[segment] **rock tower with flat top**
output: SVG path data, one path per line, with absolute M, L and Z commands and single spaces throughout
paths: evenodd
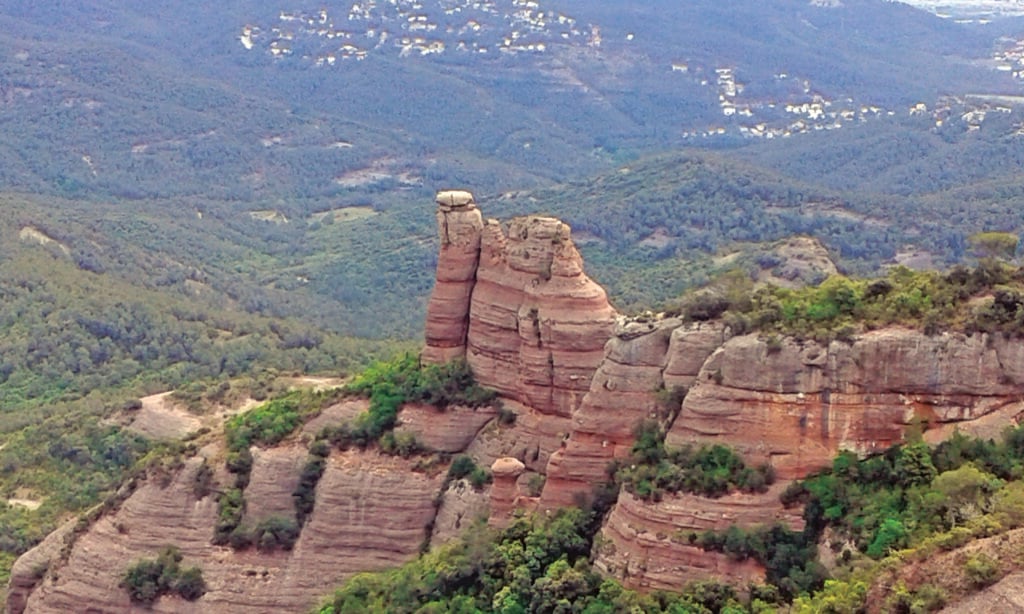
M 441 191 L 436 196 L 440 249 L 436 274 L 436 283 L 427 309 L 426 330 L 426 346 L 421 357 L 427 363 L 442 363 L 465 357 L 469 318 L 470 300 L 477 273 L 483 224 L 481 213 L 477 208 L 471 193 L 463 191 Z

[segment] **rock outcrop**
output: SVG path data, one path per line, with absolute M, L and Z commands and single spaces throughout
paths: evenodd
M 473 290 L 479 257 L 481 233 L 483 226 L 481 214 L 474 202 L 472 193 L 460 191 L 439 192 L 436 199 L 440 246 L 435 285 L 428 306 L 426 324 L 426 346 L 422 355 L 423 360 L 432 363 L 442 363 L 465 356 L 466 337 L 469 323 L 470 298 Z
M 197 493 L 195 476 L 206 457 L 216 469 L 214 490 L 224 490 L 233 478 L 223 470 L 224 446 L 211 443 L 165 481 L 150 479 L 82 532 L 71 523 L 15 563 L 9 590 L 8 612 L 77 612 L 85 602 L 95 612 L 125 612 L 132 606 L 119 582 L 128 565 L 171 544 L 181 549 L 187 565 L 200 565 L 210 591 L 195 604 L 164 596 L 153 607 L 156 612 L 305 611 L 353 572 L 391 567 L 415 556 L 428 538 L 434 545 L 450 538 L 489 508 L 491 526 L 505 526 L 516 510 L 573 505 L 606 480 L 609 463 L 629 458 L 638 422 L 652 417 L 667 428 L 667 446 L 722 444 L 735 448 L 749 464 L 769 464 L 780 479 L 765 495 L 733 494 L 714 499 L 689 494 L 668 495 L 655 504 L 621 491 L 595 546 L 595 566 L 636 589 L 674 589 L 694 579 L 714 579 L 744 584 L 763 581 L 765 570 L 755 563 L 704 551 L 690 542 L 690 533 L 780 522 L 801 529 L 800 510 L 782 508 L 778 497 L 789 481 L 828 466 L 840 449 L 869 455 L 902 441 L 911 426 L 933 442 L 955 429 L 991 435 L 1024 416 L 1024 344 L 998 336 L 924 333 L 893 327 L 826 344 L 758 334 L 735 335 L 723 322 L 686 323 L 675 317 L 624 318 L 616 314 L 602 288 L 586 276 L 568 226 L 551 217 L 522 217 L 503 224 L 483 219 L 470 193 L 453 191 L 437 194 L 440 246 L 437 282 L 429 303 L 423 361 L 434 364 L 464 357 L 479 383 L 501 393 L 501 409 L 404 407 L 397 426 L 434 450 L 448 454 L 465 453 L 493 472 L 493 486 L 476 492 L 463 481 L 447 483 L 443 466 L 358 451 L 332 452 L 317 487 L 315 505 L 292 551 L 232 550 L 209 543 L 218 514 L 215 496 Z M 324 409 L 291 439 L 272 449 L 255 449 L 244 523 L 293 514 L 293 494 L 307 456 L 306 443 L 324 427 L 354 418 L 368 407 L 365 401 L 348 400 Z M 539 501 L 534 493 L 536 472 L 547 476 Z
M 839 450 L 849 450 L 864 454 L 880 452 L 902 441 L 908 427 L 916 421 L 926 430 L 946 424 L 974 421 L 997 410 L 1010 417 L 1024 413 L 1024 345 L 997 336 L 948 333 L 930 336 L 918 331 L 892 328 L 864 333 L 850 342 L 835 341 L 827 345 L 784 339 L 772 342 L 753 334 L 730 339 L 714 352 L 704 365 L 666 439 L 669 445 L 718 442 L 736 448 L 750 463 L 770 463 L 781 478 L 799 478 L 828 465 Z
M 424 361 L 441 362 L 466 355 L 478 382 L 543 413 L 569 417 L 589 387 L 590 379 L 602 358 L 604 345 L 612 333 L 615 315 L 603 288 L 584 275 L 581 257 L 572 242 L 569 227 L 555 218 L 532 216 L 511 220 L 507 235 L 497 220 L 480 221 L 480 215 L 469 192 L 442 192 L 437 195 L 439 232 L 441 241 L 436 284 L 428 306 Z
M 780 502 L 780 496 L 787 484 L 778 483 L 763 494 L 735 493 L 715 499 L 689 494 L 667 495 L 660 503 L 645 502 L 623 490 L 601 530 L 595 561 L 598 568 L 621 579 L 626 585 L 634 588 L 671 589 L 695 580 L 712 580 L 736 582 L 743 586 L 750 582 L 764 582 L 764 570 L 752 561 L 738 562 L 723 554 L 704 551 L 690 542 L 690 536 L 710 530 L 723 531 L 734 525 L 745 527 L 781 523 L 795 530 L 803 530 L 802 509 L 785 509 Z
M 542 506 L 549 509 L 573 504 L 576 497 L 590 492 L 594 486 L 607 480 L 606 469 L 613 460 L 628 457 L 634 440 L 633 432 L 638 423 L 647 418 L 670 419 L 678 410 L 679 394 L 692 383 L 704 361 L 725 340 L 726 330 L 719 324 L 696 324 L 684 326 L 677 317 L 661 320 L 620 322 L 613 337 L 606 344 L 605 355 L 578 410 L 572 418 L 572 433 L 565 446 L 553 455 L 547 467 L 548 482 L 542 497 Z
M 507 237 L 496 221 L 488 220 L 481 243 L 481 257 L 470 310 L 470 324 L 467 342 L 467 359 L 479 382 L 546 414 L 570 417 L 587 390 L 594 372 L 602 359 L 604 345 L 612 333 L 615 314 L 603 289 L 584 274 L 580 255 L 572 243 L 568 226 L 553 218 L 527 217 L 510 222 Z
M 103 516 L 69 545 L 66 561 L 59 554 L 66 538 L 49 539 L 15 567 L 14 586 L 18 595 L 8 603 L 8 612 L 79 612 L 124 612 L 133 610 L 126 591 L 118 585 L 126 569 L 138 559 L 152 558 L 167 545 L 177 546 L 184 555 L 183 565 L 199 565 L 209 591 L 195 603 L 168 596 L 156 601 L 151 611 L 211 613 L 245 610 L 264 612 L 307 611 L 349 575 L 361 571 L 395 566 L 417 555 L 435 513 L 434 502 L 443 478 L 414 472 L 410 461 L 357 452 L 333 453 L 318 486 L 316 506 L 292 551 L 261 552 L 251 549 L 236 551 L 209 543 L 218 508 L 213 496 L 197 498 L 194 490 L 195 474 L 203 460 L 192 457 L 165 487 L 153 479 L 143 484 L 113 513 Z M 291 471 L 281 474 L 282 463 L 275 460 L 254 464 L 252 484 L 266 484 L 291 478 Z M 43 577 L 29 594 L 19 589 L 30 586 L 38 574 Z
M 496 417 L 497 413 L 492 407 L 476 408 L 455 406 L 442 410 L 430 405 L 408 404 L 402 408 L 401 423 L 396 432 L 409 432 L 414 434 L 418 442 L 431 450 L 448 453 L 456 453 L 465 450 L 474 440 L 479 432 L 485 425 Z
M 509 457 L 504 457 L 496 460 L 491 467 L 493 482 L 491 489 L 491 512 L 489 521 L 491 526 L 502 528 L 508 524 L 514 511 L 517 507 L 519 498 L 518 479 L 526 470 L 525 465 L 517 459 Z
M 490 494 L 488 490 L 477 490 L 465 479 L 453 481 L 441 496 L 441 502 L 435 518 L 431 538 L 431 544 L 442 544 L 458 536 L 473 523 L 488 516 L 489 510 Z

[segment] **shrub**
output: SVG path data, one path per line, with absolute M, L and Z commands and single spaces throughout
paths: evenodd
M 401 432 L 397 433 L 393 431 L 383 434 L 378 441 L 382 453 L 399 456 L 403 458 L 407 458 L 425 451 L 427 449 L 419 442 L 414 434 L 410 432 Z
M 710 497 L 719 497 L 735 490 L 747 492 L 764 492 L 774 481 L 774 472 L 770 466 L 764 465 L 755 468 L 747 467 L 741 458 L 729 448 L 719 445 L 695 447 L 689 445 L 676 449 L 666 449 L 662 441 L 664 436 L 659 425 L 653 421 L 645 421 L 639 425 L 630 463 L 617 472 L 617 478 L 629 492 L 644 500 L 660 501 L 663 493 L 689 492 Z
M 364 448 L 377 441 L 386 452 L 409 456 L 422 449 L 410 439 L 399 441 L 393 435 L 386 440 L 381 439 L 396 426 L 398 413 L 403 404 L 413 402 L 427 403 L 443 409 L 451 405 L 465 405 L 471 407 L 480 407 L 493 402 L 497 396 L 496 392 L 477 386 L 466 361 L 458 360 L 440 365 L 420 365 L 417 357 L 410 353 L 393 361 L 375 363 L 344 388 L 347 393 L 360 395 L 369 398 L 371 407 L 351 424 L 336 432 L 330 439 L 345 447 L 352 445 Z
M 478 468 L 474 460 L 470 456 L 462 454 L 456 457 L 452 462 L 449 468 L 447 476 L 453 480 L 461 479 L 469 475 Z
M 886 554 L 892 549 L 905 545 L 906 542 L 907 532 L 903 525 L 899 520 L 892 518 L 886 518 L 882 523 L 876 534 L 875 538 L 866 550 L 866 554 L 873 558 L 880 558 Z
M 212 542 L 217 545 L 223 545 L 228 544 L 232 535 L 240 524 L 244 513 L 245 502 L 241 489 L 234 488 L 228 490 L 221 494 L 218 500 L 218 518 L 214 528 L 214 536 Z
M 965 562 L 963 568 L 968 581 L 977 588 L 982 588 L 995 582 L 1000 577 L 1000 567 L 997 561 L 993 559 L 985 553 L 976 553 L 969 556 Z
M 204 595 L 206 591 L 206 585 L 202 575 L 201 569 L 197 567 L 191 567 L 181 571 L 176 582 L 175 587 L 176 592 L 183 598 L 189 601 L 195 601 Z
M 205 459 L 197 470 L 193 480 L 193 494 L 197 499 L 201 499 L 207 496 L 211 493 L 213 476 L 213 471 Z
M 205 594 L 206 588 L 201 571 L 197 566 L 181 570 L 182 555 L 178 549 L 169 545 L 161 551 L 156 559 L 143 559 L 130 566 L 126 571 L 120 584 L 127 591 L 132 602 L 146 605 L 151 604 L 163 595 L 176 592 L 185 599 L 193 601 Z
M 546 476 L 542 474 L 536 473 L 529 477 L 527 484 L 527 492 L 530 497 L 537 497 L 541 495 L 546 481 Z
M 278 549 L 285 550 L 291 550 L 299 536 L 300 530 L 297 524 L 293 519 L 273 516 L 260 521 L 253 530 L 251 538 L 261 552 L 270 552 Z
M 326 457 L 316 454 L 311 450 L 309 457 L 301 472 L 299 481 L 292 495 L 296 512 L 296 520 L 299 525 L 303 525 L 308 517 L 313 511 L 315 504 L 315 489 L 326 467 Z
M 476 467 L 468 476 L 468 480 L 469 482 L 475 490 L 481 490 L 485 486 L 491 482 L 493 478 L 490 471 L 480 467 Z
M 501 425 L 511 425 L 515 423 L 518 415 L 513 411 L 503 406 L 498 409 L 498 420 Z
M 298 427 L 303 418 L 303 407 L 301 393 L 296 392 L 267 402 L 253 409 L 233 417 L 225 424 L 225 432 L 229 449 L 236 452 L 246 449 L 255 444 L 273 445 L 281 441 Z

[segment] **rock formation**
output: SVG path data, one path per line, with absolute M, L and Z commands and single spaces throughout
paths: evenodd
M 710 530 L 723 531 L 734 525 L 746 527 L 782 523 L 797 531 L 803 529 L 802 509 L 785 509 L 778 500 L 786 484 L 778 483 L 764 494 L 750 494 L 736 493 L 715 499 L 690 494 L 668 495 L 659 503 L 644 502 L 623 490 L 600 532 L 601 547 L 596 549 L 595 565 L 600 569 L 623 580 L 626 585 L 635 588 L 670 589 L 695 580 L 724 580 L 744 586 L 751 582 L 764 582 L 764 570 L 756 563 L 749 560 L 738 562 L 720 553 L 706 552 L 690 543 L 690 535 Z
M 517 506 L 519 495 L 517 480 L 527 470 L 523 463 L 514 458 L 504 457 L 496 460 L 491 467 L 493 479 L 491 494 L 491 506 L 490 525 L 501 528 L 507 525 L 513 512 Z
M 722 322 L 687 323 L 672 317 L 627 318 L 616 315 L 602 288 L 587 277 L 567 226 L 554 218 L 533 216 L 485 223 L 468 192 L 442 192 L 437 196 L 440 250 L 436 285 L 428 307 L 424 361 L 434 363 L 465 357 L 478 382 L 501 393 L 501 410 L 454 408 L 442 414 L 430 407 L 408 406 L 399 414 L 399 430 L 446 454 L 466 453 L 493 472 L 493 486 L 478 493 L 461 481 L 448 484 L 441 469 L 365 451 L 332 452 L 317 488 L 315 506 L 291 552 L 235 551 L 209 543 L 218 512 L 214 497 L 195 493 L 195 475 L 205 455 L 215 467 L 223 467 L 223 445 L 208 445 L 165 483 L 151 479 L 89 526 L 70 524 L 16 562 L 9 587 L 8 612 L 65 612 L 87 603 L 97 612 L 125 611 L 131 606 L 118 583 L 128 565 L 169 545 L 180 547 L 187 565 L 200 565 L 210 591 L 195 604 L 165 596 L 153 606 L 157 612 L 303 611 L 352 573 L 395 565 L 415 556 L 428 538 L 433 545 L 450 538 L 489 506 L 491 525 L 504 526 L 516 509 L 550 509 L 576 503 L 604 481 L 609 463 L 629 457 L 637 423 L 653 417 L 667 428 L 667 446 L 722 444 L 736 449 L 749 464 L 769 463 L 780 480 L 764 495 L 731 494 L 717 499 L 685 494 L 667 495 L 659 502 L 645 502 L 623 491 L 609 514 L 594 554 L 596 567 L 636 588 L 677 588 L 689 580 L 711 578 L 744 584 L 764 580 L 764 570 L 752 561 L 740 563 L 691 545 L 689 533 L 776 522 L 801 529 L 800 509 L 784 510 L 778 497 L 789 481 L 828 466 L 838 450 L 873 454 L 901 441 L 911 425 L 932 442 L 956 429 L 990 435 L 1024 416 L 1024 345 L 997 335 L 928 334 L 892 327 L 825 344 L 752 334 L 736 335 Z M 292 494 L 306 458 L 306 442 L 323 428 L 351 419 L 366 409 L 366 402 L 349 400 L 324 409 L 288 442 L 255 452 L 244 522 L 251 524 L 293 511 Z M 547 475 L 540 499 L 526 496 L 522 483 L 535 472 Z M 215 488 L 225 488 L 233 477 L 218 469 Z
M 584 274 L 580 255 L 572 243 L 568 226 L 553 218 L 528 217 L 512 220 L 506 237 L 497 221 L 488 220 L 481 243 L 481 257 L 470 310 L 470 324 L 467 342 L 467 358 L 479 382 L 546 414 L 569 417 L 588 388 L 590 380 L 603 356 L 603 348 L 614 326 L 614 312 L 603 289 Z
M 542 413 L 569 418 L 589 386 L 590 380 L 603 355 L 603 348 L 612 331 L 615 313 L 603 289 L 584 274 L 581 258 L 571 239 L 569 226 L 554 218 L 532 216 L 511 220 L 506 233 L 495 219 L 484 224 L 469 192 L 441 192 L 437 197 L 441 244 L 436 285 L 428 306 L 424 360 L 437 363 L 465 354 L 479 382 Z
M 925 429 L 973 421 L 998 410 L 1015 416 L 1024 411 L 1024 345 L 997 336 L 948 333 L 930 336 L 918 331 L 892 328 L 864 333 L 851 342 L 835 341 L 827 345 L 785 339 L 774 345 L 754 334 L 729 339 L 705 363 L 666 439 L 669 445 L 718 442 L 734 447 L 751 463 L 769 462 L 781 478 L 798 478 L 828 465 L 839 450 L 849 450 L 862 454 L 880 452 L 902 440 L 909 425 L 918 421 Z
M 431 405 L 409 404 L 403 407 L 401 414 L 401 423 L 396 429 L 397 433 L 408 432 L 414 434 L 418 442 L 429 449 L 447 453 L 457 453 L 466 449 L 474 440 L 481 429 L 497 415 L 493 408 L 474 408 L 458 406 L 449 407 L 443 411 Z
M 590 388 L 572 421 L 572 433 L 565 446 L 554 454 L 547 468 L 548 481 L 540 504 L 549 509 L 574 504 L 574 499 L 607 479 L 606 470 L 611 461 L 628 457 L 634 440 L 633 432 L 637 424 L 645 418 L 669 419 L 680 408 L 671 406 L 672 399 L 679 400 L 674 391 L 687 388 L 696 377 L 703 362 L 724 340 L 726 333 L 720 323 L 684 325 L 678 318 L 656 321 L 621 321 L 606 346 L 604 358 L 591 382 Z
M 349 452 L 332 454 L 317 490 L 317 505 L 292 551 L 259 552 L 254 549 L 236 551 L 209 543 L 218 508 L 213 496 L 197 498 L 192 489 L 201 458 L 192 458 L 166 487 L 155 480 L 146 481 L 113 513 L 103 516 L 73 542 L 74 532 L 54 533 L 15 567 L 7 612 L 124 612 L 132 609 L 126 591 L 118 585 L 127 567 L 141 558 L 154 558 L 161 548 L 171 544 L 182 550 L 185 565 L 199 565 L 208 588 L 207 594 L 194 603 L 175 597 L 160 598 L 151 609 L 156 612 L 236 612 L 240 610 L 288 612 L 307 611 L 347 577 L 356 572 L 395 566 L 417 555 L 435 512 L 434 503 L 443 476 L 430 477 L 412 470 L 412 462 L 373 454 Z M 256 463 L 252 483 L 270 483 L 277 479 L 291 479 L 291 472 L 262 475 L 282 468 L 278 461 Z M 58 555 L 63 548 L 69 553 L 65 561 Z M 269 501 L 263 507 L 276 507 L 280 502 Z M 35 590 L 25 591 L 40 576 Z
M 475 280 L 479 256 L 481 231 L 483 226 L 481 215 L 474 202 L 472 193 L 460 191 L 439 192 L 436 199 L 440 246 L 435 285 L 428 306 L 426 324 L 426 346 L 422 355 L 424 362 L 441 363 L 465 356 L 466 335 L 468 331 L 470 299 Z

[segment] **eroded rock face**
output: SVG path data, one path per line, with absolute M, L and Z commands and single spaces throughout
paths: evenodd
M 163 547 L 173 545 L 182 550 L 185 566 L 199 565 L 209 592 L 195 603 L 164 596 L 152 607 L 154 612 L 275 612 L 308 610 L 348 576 L 359 571 L 392 567 L 416 556 L 435 513 L 434 500 L 444 477 L 413 472 L 411 462 L 364 452 L 333 453 L 318 487 L 316 506 L 292 552 L 259 552 L 254 549 L 235 551 L 209 543 L 218 509 L 213 495 L 197 499 L 193 489 L 195 474 L 203 460 L 193 457 L 166 487 L 152 480 L 139 487 L 116 512 L 101 518 L 75 541 L 65 564 L 50 559 L 50 570 L 23 602 L 28 612 L 124 612 L 132 610 L 126 591 L 118 585 L 126 569 L 140 558 L 154 558 Z M 278 471 L 285 464 L 271 454 L 261 458 L 274 460 L 254 464 L 253 484 L 271 483 L 275 476 L 261 473 Z M 27 558 L 25 564 L 38 570 L 41 562 Z M 21 574 L 26 579 L 32 568 Z
M 407 404 L 402 408 L 399 426 L 395 432 L 409 432 L 415 435 L 416 440 L 431 450 L 449 453 L 456 453 L 465 450 L 473 441 L 481 429 L 498 415 L 493 407 L 476 408 L 460 406 L 449 407 L 443 410 L 431 405 Z
M 496 421 L 492 422 L 479 432 L 466 451 L 478 464 L 488 467 L 497 459 L 503 457 L 513 457 L 523 463 L 531 471 L 543 473 L 549 462 L 550 457 L 563 445 L 569 436 L 571 428 L 570 419 L 557 416 L 547 415 L 515 401 L 503 400 L 504 408 L 516 415 L 514 424 L 503 425 Z
M 467 343 L 467 359 L 478 381 L 545 414 L 570 417 L 589 387 L 591 378 L 603 356 L 603 346 L 612 333 L 615 313 L 603 289 L 583 273 L 582 260 L 571 240 L 568 226 L 556 219 L 533 216 L 512 220 L 507 237 L 497 222 L 489 219 L 483 231 L 480 262 L 470 312 L 470 325 Z
M 509 223 L 507 235 L 497 220 L 483 222 L 469 192 L 442 192 L 437 195 L 440 248 L 436 283 L 428 307 L 424 361 L 438 363 L 466 356 L 478 382 L 544 414 L 568 418 L 577 408 L 604 353 L 602 348 L 611 335 L 616 316 L 603 288 L 584 275 L 581 258 L 571 239 L 569 226 L 556 219 L 538 216 L 518 217 Z
M 6 612 L 10 614 L 20 614 L 25 611 L 31 593 L 44 578 L 53 561 L 58 559 L 63 548 L 74 531 L 77 520 L 70 520 L 46 537 L 42 542 L 18 558 L 12 567 L 7 593 L 6 606 Z
M 601 531 L 595 547 L 595 567 L 606 574 L 617 578 L 628 588 L 647 590 L 677 590 L 689 582 L 709 579 L 741 586 L 764 582 L 766 570 L 753 560 L 738 562 L 721 553 L 708 552 L 689 543 L 688 534 L 696 530 L 723 530 L 735 521 L 738 525 L 765 510 L 779 507 L 777 493 L 772 501 L 770 495 L 734 495 L 716 500 L 688 495 L 666 497 L 666 501 L 656 504 L 646 504 L 623 491 Z
M 442 495 L 440 505 L 435 519 L 431 537 L 431 546 L 437 546 L 457 537 L 467 528 L 480 519 L 488 515 L 489 509 L 490 493 L 488 489 L 476 490 L 466 479 L 453 481 Z
M 546 509 L 572 505 L 579 496 L 591 493 L 594 487 L 608 479 L 607 470 L 611 461 L 628 458 L 635 438 L 634 431 L 638 423 L 647 418 L 667 420 L 680 408 L 671 404 L 677 388 L 686 388 L 693 382 L 706 359 L 726 338 L 726 329 L 719 323 L 703 323 L 683 325 L 677 317 L 643 322 L 621 321 L 605 348 L 605 357 L 591 381 L 590 388 L 572 419 L 572 432 L 564 447 L 554 453 L 547 467 L 547 481 L 540 504 Z
M 800 511 L 782 509 L 777 498 L 787 482 L 829 465 L 838 450 L 876 453 L 902 440 L 909 424 L 921 421 L 931 442 L 960 426 L 965 432 L 994 433 L 1024 415 L 1024 344 L 999 337 L 925 334 L 901 329 L 874 331 L 847 342 L 823 344 L 732 333 L 722 322 L 684 323 L 674 318 L 618 319 L 603 290 L 585 275 L 567 226 L 554 218 L 532 216 L 511 221 L 506 232 L 497 221 L 483 222 L 470 193 L 452 191 L 437 195 L 441 249 L 435 290 L 428 309 L 425 361 L 438 363 L 465 356 L 478 382 L 501 393 L 505 409 L 517 415 L 513 423 L 500 424 L 495 410 L 404 408 L 399 426 L 438 451 L 469 454 L 478 465 L 493 468 L 494 484 L 480 493 L 459 481 L 440 494 L 445 475 L 413 471 L 414 462 L 363 452 L 332 453 L 318 488 L 315 508 L 292 552 L 235 551 L 210 545 L 218 508 L 212 496 L 197 498 L 194 476 L 202 459 L 193 459 L 165 486 L 152 479 L 78 538 L 60 565 L 64 536 L 54 535 L 15 564 L 8 607 L 11 611 L 76 612 L 84 602 L 97 612 L 122 612 L 131 607 L 118 583 L 127 565 L 173 544 L 203 570 L 210 592 L 194 605 L 168 596 L 153 607 L 159 612 L 305 611 L 352 573 L 396 565 L 417 555 L 431 525 L 434 544 L 448 539 L 488 506 L 492 525 L 503 526 L 517 509 L 531 509 L 538 501 L 526 494 L 527 471 L 548 476 L 539 502 L 542 509 L 574 504 L 605 479 L 609 463 L 629 456 L 637 423 L 652 416 L 669 425 L 667 445 L 723 443 L 738 450 L 749 464 L 770 463 L 782 480 L 764 495 L 735 494 L 717 499 L 678 494 L 655 505 L 621 492 L 594 551 L 598 568 L 639 589 L 674 589 L 691 580 L 705 578 L 742 584 L 763 581 L 765 571 L 753 561 L 739 563 L 689 544 L 688 533 L 779 522 L 801 529 Z M 246 523 L 293 511 L 292 494 L 308 450 L 295 441 L 270 450 L 257 450 L 247 497 Z M 365 412 L 367 402 L 349 400 L 325 409 L 295 437 L 307 440 L 324 427 Z M 205 448 L 222 489 L 233 480 L 223 469 L 223 450 L 212 444 Z M 689 390 L 681 404 L 673 391 Z
M 428 305 L 426 325 L 426 345 L 421 358 L 428 363 L 442 363 L 465 356 L 465 348 L 469 319 L 470 299 L 475 282 L 483 224 L 481 214 L 469 192 L 449 191 L 438 193 L 436 200 L 438 205 L 437 216 L 440 240 L 440 246 L 435 285 Z
M 307 458 L 307 452 L 302 446 L 286 446 L 268 449 L 252 448 L 253 467 L 249 483 L 245 490 L 247 503 L 243 523 L 253 526 L 264 520 L 273 517 L 291 518 L 296 514 L 292 494 L 299 482 L 299 476 Z
M 688 494 L 666 495 L 660 503 L 644 502 L 623 490 L 600 533 L 599 546 L 595 550 L 595 565 L 632 587 L 658 589 L 677 588 L 695 580 L 711 579 L 742 583 L 764 580 L 764 570 L 753 561 L 736 562 L 719 553 L 706 552 L 690 544 L 689 535 L 709 530 L 723 531 L 734 525 L 745 527 L 782 523 L 796 530 L 803 530 L 802 509 L 784 509 L 778 498 L 787 484 L 777 483 L 768 492 L 761 494 L 735 493 L 715 499 Z
M 798 478 L 828 465 L 839 450 L 851 450 L 863 454 L 880 452 L 901 441 L 908 426 L 918 420 L 929 428 L 978 419 L 997 411 L 1016 418 L 1024 409 L 1019 400 L 1024 388 L 1024 344 L 996 337 L 950 333 L 933 336 L 907 329 L 886 329 L 863 334 L 850 343 L 836 341 L 827 345 L 783 339 L 773 344 L 755 334 L 732 338 L 715 351 L 702 367 L 666 440 L 669 445 L 718 442 L 736 448 L 751 463 L 771 462 L 781 478 Z

